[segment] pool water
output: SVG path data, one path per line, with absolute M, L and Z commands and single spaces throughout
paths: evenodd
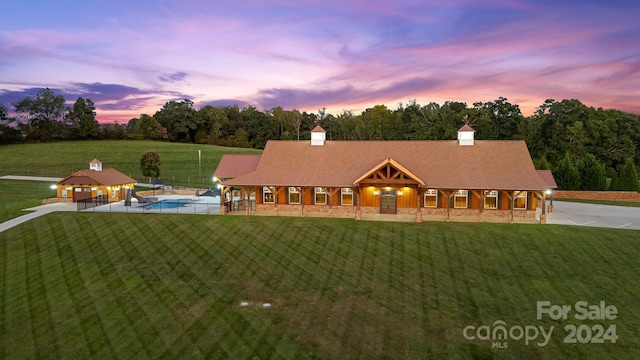
M 174 209 L 180 207 L 184 207 L 188 205 L 193 203 L 193 201 L 188 199 L 179 199 L 177 200 L 164 200 L 148 204 L 142 206 L 145 210 L 160 209 Z

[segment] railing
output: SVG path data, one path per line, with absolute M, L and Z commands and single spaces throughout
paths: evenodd
M 240 199 L 238 200 L 229 201 L 225 202 L 225 208 L 226 212 L 238 211 L 242 211 L 247 209 L 249 206 L 253 212 L 254 211 L 256 210 L 256 204 L 255 200 Z
M 107 197 L 99 196 L 100 197 L 95 197 L 86 199 L 78 200 L 77 203 L 77 209 L 78 211 L 85 210 L 87 209 L 97 207 L 95 206 L 105 205 L 109 204 L 109 201 Z

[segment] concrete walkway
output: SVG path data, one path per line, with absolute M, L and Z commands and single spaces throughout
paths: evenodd
M 77 205 L 74 203 L 56 203 L 52 204 L 43 205 L 31 208 L 25 209 L 25 211 L 31 211 L 31 212 L 21 216 L 11 219 L 0 224 L 0 232 L 4 231 L 35 218 L 52 212 L 61 211 L 77 211 Z
M 5 176 L 1 176 L 0 179 L 5 180 L 20 180 L 37 181 L 50 182 L 54 182 L 56 183 L 63 179 L 62 178 L 54 177 L 48 177 L 28 176 L 6 175 Z

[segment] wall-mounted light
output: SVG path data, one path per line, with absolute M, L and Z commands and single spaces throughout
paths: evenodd
M 549 195 L 553 192 L 552 191 L 551 189 L 547 189 L 546 192 L 547 195 Z
M 53 189 L 57 189 L 57 185 L 53 184 L 55 185 L 51 185 L 50 188 Z
M 402 191 L 398 191 L 397 194 L 398 196 L 402 196 Z
M 376 190 L 372 193 L 374 193 L 374 195 L 378 195 L 378 191 Z

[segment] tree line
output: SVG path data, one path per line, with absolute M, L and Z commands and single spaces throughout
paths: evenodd
M 552 169 L 562 189 L 617 190 L 638 190 L 637 186 L 620 180 L 633 176 L 622 176 L 624 169 L 632 167 L 632 174 L 640 164 L 640 116 L 620 111 L 589 107 L 575 99 L 558 101 L 548 98 L 530 117 L 523 116 L 519 107 L 502 97 L 490 102 L 477 102 L 470 106 L 463 102 L 448 101 L 443 104 L 431 103 L 423 105 L 414 100 L 399 104 L 395 110 L 383 105 L 377 105 L 356 114 L 348 110 L 334 116 L 322 108 L 315 113 L 286 110 L 279 107 L 261 111 L 252 106 L 206 106 L 196 109 L 192 100 L 169 101 L 153 115 L 143 114 L 125 124 L 98 124 L 95 118 L 95 106 L 90 99 L 78 98 L 72 107 L 66 107 L 64 98 L 48 89 L 44 89 L 33 98 L 26 98 L 13 104 L 19 118 L 10 118 L 6 108 L 0 105 L 0 143 L 92 139 L 132 139 L 172 141 L 238 147 L 264 148 L 269 139 L 292 140 L 305 140 L 310 138 L 310 132 L 317 124 L 326 129 L 327 140 L 449 140 L 456 139 L 458 129 L 466 123 L 474 128 L 476 139 L 487 140 L 525 140 L 538 169 Z M 598 164 L 596 173 L 586 171 L 588 165 Z M 597 180 L 590 180 L 596 174 Z

